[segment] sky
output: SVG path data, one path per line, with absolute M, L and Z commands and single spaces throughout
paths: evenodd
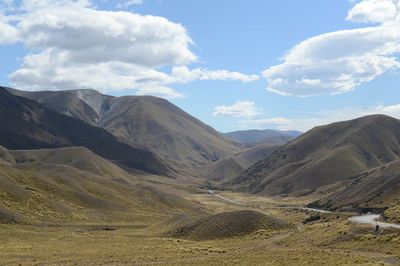
M 41 90 L 92 89 L 115 96 L 130 95 L 152 95 L 165 98 L 221 132 L 250 129 L 308 130 L 316 126 L 376 113 L 385 114 L 400 118 L 400 60 L 400 0 L 253 0 L 249 1 L 229 0 L 53 0 L 0 0 L 0 84 L 24 90 L 36 91 Z

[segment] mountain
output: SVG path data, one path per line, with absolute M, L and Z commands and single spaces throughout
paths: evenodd
M 211 164 L 207 166 L 200 172 L 200 176 L 201 176 L 210 181 L 226 182 L 235 178 L 245 171 L 248 168 L 258 161 L 268 156 L 280 146 L 276 146 L 268 144 L 258 144 L 257 146 L 248 148 L 234 155 L 226 157 Z
M 394 118 L 382 115 L 373 115 L 349 121 L 335 123 L 325 126 L 316 127 L 303 135 L 278 149 L 265 159 L 258 162 L 229 184 L 237 189 L 249 191 L 253 193 L 259 193 L 271 195 L 298 195 L 311 193 L 323 187 L 347 180 L 354 179 L 360 174 L 372 168 L 381 166 L 399 159 L 400 155 L 400 121 Z
M 363 210 L 385 208 L 399 202 L 400 196 L 400 160 L 397 160 L 384 165 L 370 169 L 360 174 L 348 182 L 337 191 L 309 205 L 315 207 L 328 209 Z
M 173 163 L 174 167 L 189 169 L 202 166 L 239 151 L 240 149 L 212 128 L 198 120 L 164 99 L 148 96 L 136 96 L 114 97 L 102 94 L 93 90 L 77 90 L 53 92 L 49 91 L 41 92 L 28 92 L 9 89 L 13 93 L 37 101 L 55 111 L 64 114 L 83 120 L 91 125 L 103 128 L 123 142 L 133 147 L 150 151 Z
M 184 211 L 186 213 L 201 213 L 200 205 L 168 193 L 166 188 L 160 190 L 143 181 L 141 175 L 132 175 L 116 165 L 102 158 L 83 147 L 60 148 L 40 150 L 8 150 L 0 146 L 0 223 L 33 223 L 52 222 L 73 223 L 78 221 L 88 223 L 95 223 L 99 221 L 120 221 L 140 223 L 152 219 L 156 221 L 162 216 L 168 217 Z
M 246 145 L 253 145 L 261 143 L 272 145 L 282 145 L 295 138 L 301 135 L 303 132 L 295 131 L 282 131 L 276 130 L 269 129 L 265 130 L 251 130 L 239 131 L 224 133 L 224 136 L 228 139 L 235 142 Z
M 1 146 L 0 147 L 0 160 L 3 164 L 20 166 L 25 165 L 43 164 L 54 165 L 65 165 L 87 172 L 109 178 L 111 180 L 123 180 L 127 182 L 138 181 L 138 178 L 128 173 L 116 165 L 92 152 L 88 149 L 84 147 L 72 147 L 49 149 L 25 150 L 8 150 Z
M 99 155 L 116 163 L 122 166 L 151 173 L 163 175 L 168 175 L 172 171 L 159 157 L 148 151 L 132 147 L 126 144 L 119 142 L 116 137 L 103 129 L 89 125 L 81 120 L 55 112 L 36 102 L 28 99 L 11 94 L 6 90 L 0 87 L 0 123 L 2 126 L 0 130 L 0 144 L 8 149 L 38 149 L 55 148 L 75 146 L 82 146 L 87 148 Z

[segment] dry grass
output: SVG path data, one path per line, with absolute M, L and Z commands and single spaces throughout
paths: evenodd
M 237 236 L 243 236 L 262 230 L 269 230 L 276 231 L 289 227 L 284 221 L 271 217 L 259 212 L 248 210 L 238 210 L 240 211 L 225 212 L 217 214 L 211 215 L 196 219 L 183 219 L 183 221 L 177 221 L 177 225 L 173 229 L 168 231 L 165 235 L 170 237 L 197 240 L 209 240 L 220 239 Z
M 225 193 L 224 196 L 235 200 L 239 200 L 251 207 L 226 203 L 214 196 L 207 194 L 187 194 L 185 199 L 196 200 L 201 199 L 206 210 L 217 213 L 223 210 L 257 209 L 261 212 L 268 212 L 292 224 L 292 227 L 276 230 L 272 228 L 256 230 L 248 235 L 207 241 L 193 241 L 160 237 L 155 234 L 157 228 L 161 231 L 166 228 L 171 221 L 167 216 L 163 217 L 150 216 L 136 225 L 127 223 L 123 224 L 108 223 L 102 224 L 87 224 L 51 227 L 47 226 L 7 225 L 0 225 L 0 264 L 9 265 L 189 265 L 348 265 L 398 265 L 400 261 L 400 233 L 392 231 L 384 231 L 374 235 L 371 228 L 357 226 L 347 223 L 347 216 L 326 215 L 320 220 L 304 225 L 301 222 L 313 213 L 273 208 L 283 203 L 293 203 L 286 199 L 274 199 L 251 196 L 248 203 L 244 194 Z
M 158 238 L 148 237 L 145 229 L 123 228 L 113 231 L 95 230 L 83 227 L 62 228 L 12 227 L 2 225 L 1 230 L 0 259 L 3 264 L 10 265 L 16 264 L 31 265 L 51 264 L 56 265 L 104 265 L 108 264 L 115 265 L 219 265 L 321 265 L 321 257 L 325 263 L 329 265 L 339 264 L 344 265 L 379 265 L 377 260 L 360 254 L 348 254 L 344 251 L 340 251 L 302 246 L 294 247 L 287 245 L 276 243 L 280 239 L 291 235 L 291 231 L 280 234 L 266 231 L 260 231 L 250 236 L 223 240 L 202 242 L 188 241 L 164 238 Z

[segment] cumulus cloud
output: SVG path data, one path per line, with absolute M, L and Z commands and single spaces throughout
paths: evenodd
M 143 16 L 136 14 L 122 11 L 118 12 L 100 11 L 85 7 L 85 1 L 78 1 L 75 5 L 65 4 L 62 9 L 58 6 L 36 9 L 25 16 L 18 26 L 20 32 L 26 45 L 31 48 L 47 49 L 52 48 L 64 53 L 65 59 L 78 63 L 96 63 L 112 61 L 126 62 L 149 67 L 158 67 L 168 65 L 179 65 L 191 63 L 196 60 L 196 56 L 190 51 L 189 46 L 192 42 L 183 26 L 169 21 L 165 18 L 152 16 Z
M 351 21 L 364 23 L 373 22 L 371 23 L 380 22 L 384 22 L 389 21 L 395 19 L 398 14 L 398 9 L 397 11 L 399 5 L 398 1 L 388 0 L 365 0 L 355 5 L 348 13 L 347 19 Z
M 11 74 L 11 80 L 14 86 L 22 89 L 33 90 L 50 89 L 54 90 L 67 89 L 94 88 L 105 92 L 109 91 L 134 89 L 140 94 L 148 92 L 152 94 L 169 98 L 175 98 L 184 96 L 169 87 L 174 84 L 191 82 L 198 80 L 237 80 L 246 82 L 256 80 L 257 76 L 222 70 L 195 69 L 190 70 L 187 66 L 196 61 L 197 57 L 190 49 L 193 43 L 186 30 L 182 25 L 170 21 L 165 18 L 156 16 L 144 15 L 122 11 L 104 11 L 96 9 L 89 0 L 23 0 L 17 13 L 0 20 L 0 30 L 3 34 L 0 38 L 0 44 L 11 43 L 20 40 L 32 53 L 24 57 L 21 68 Z M 6 19 L 13 19 L 13 23 L 9 23 Z
M 364 0 L 353 7 L 349 12 L 347 19 L 356 22 L 376 22 L 377 26 L 345 30 L 323 34 L 306 40 L 298 44 L 285 55 L 281 64 L 269 68 L 262 73 L 268 82 L 268 90 L 283 95 L 308 96 L 323 94 L 335 94 L 347 92 L 353 90 L 358 86 L 372 80 L 386 72 L 399 68 L 400 64 L 397 57 L 400 51 L 400 0 Z
M 237 72 L 232 72 L 225 70 L 210 70 L 202 68 L 198 68 L 190 70 L 185 66 L 180 67 L 174 67 L 171 76 L 174 82 L 185 83 L 191 82 L 197 80 L 226 80 L 246 82 L 251 82 L 259 80 L 261 76 L 255 75 L 248 75 Z
M 238 101 L 234 104 L 229 106 L 223 105 L 219 106 L 215 106 L 213 115 L 216 116 L 222 116 L 241 117 L 251 117 L 263 114 L 261 109 L 256 107 L 255 103 L 250 101 Z
M 19 40 L 19 34 L 16 28 L 10 25 L 6 22 L 5 22 L 0 13 L 0 45 L 12 44 Z

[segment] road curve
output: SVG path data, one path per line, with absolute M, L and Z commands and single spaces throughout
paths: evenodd
M 382 228 L 389 228 L 400 229 L 400 224 L 395 224 L 376 221 L 380 218 L 380 214 L 366 214 L 368 215 L 363 215 L 355 216 L 348 218 L 349 221 L 354 223 L 372 225 L 370 226 L 375 226 L 377 225 Z M 286 206 L 281 206 L 283 207 L 278 207 L 276 208 L 287 209 L 298 209 L 307 211 L 311 211 L 319 213 L 336 213 L 334 212 L 318 209 L 304 207 Z M 209 193 L 214 196 L 224 201 L 238 205 L 245 205 L 241 202 L 229 199 L 214 193 L 214 191 L 210 190 L 208 190 Z
M 380 215 L 378 214 L 369 214 L 365 215 L 351 217 L 350 216 L 349 221 L 356 223 L 362 224 L 366 224 L 374 226 L 378 225 L 379 227 L 384 228 L 391 228 L 400 229 L 400 225 L 399 224 L 395 224 L 382 222 L 377 221 L 380 217 Z

